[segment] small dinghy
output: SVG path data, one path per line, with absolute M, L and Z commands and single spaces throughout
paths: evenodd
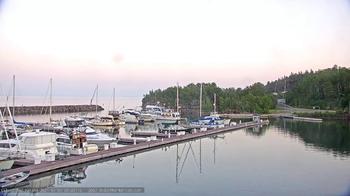
M 26 171 L 22 172 L 14 174 L 1 178 L 0 179 L 0 188 L 4 188 L 13 186 L 23 181 L 29 177 L 30 173 L 29 171 Z

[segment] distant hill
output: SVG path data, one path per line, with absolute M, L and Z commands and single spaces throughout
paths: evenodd
M 270 109 L 274 109 L 278 98 L 286 98 L 287 104 L 296 107 L 301 107 L 310 108 L 314 107 L 322 109 L 333 109 L 342 110 L 347 108 L 350 98 L 350 69 L 343 67 L 339 67 L 335 65 L 331 68 L 317 71 L 308 71 L 296 73 L 292 73 L 288 76 L 269 82 L 265 85 L 258 82 L 243 89 L 239 88 L 220 88 L 214 83 L 203 83 L 203 97 L 202 110 L 205 114 L 213 111 L 213 100 L 214 92 L 217 96 L 217 108 L 218 112 L 228 112 L 232 113 L 245 112 L 268 113 Z M 181 112 L 191 115 L 198 115 L 199 105 L 200 84 L 190 84 L 179 88 Z M 176 85 L 163 90 L 152 90 L 144 96 L 142 102 L 143 106 L 150 104 L 158 104 L 163 105 L 169 108 L 176 108 Z
M 265 87 L 268 92 L 279 92 L 279 96 L 282 97 L 284 96 L 280 93 L 284 91 L 285 85 L 287 90 L 285 97 L 288 104 L 295 107 L 313 108 L 312 107 L 323 109 L 331 109 L 342 110 L 347 108 L 350 100 L 350 68 L 340 67 L 335 65 L 331 68 L 315 71 L 310 70 L 305 72 L 293 73 L 286 77 L 267 83 Z

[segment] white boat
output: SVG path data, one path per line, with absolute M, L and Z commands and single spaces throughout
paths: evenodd
M 14 163 L 14 160 L 8 159 L 0 159 L 0 171 L 2 170 L 6 170 L 11 169 Z
M 38 130 L 34 132 L 24 133 L 20 135 L 18 140 L 13 139 L 5 140 L 0 140 L 0 155 L 9 157 L 14 156 L 20 155 L 24 155 L 26 159 L 34 160 L 38 159 L 47 161 L 51 161 L 55 160 L 55 155 L 58 153 L 56 145 L 56 134 L 48 132 L 39 132 Z
M 137 124 L 138 122 L 138 120 L 136 116 L 132 114 L 128 113 L 121 113 L 119 117 L 120 121 L 125 122 L 127 124 Z
M 104 144 L 109 144 L 116 141 L 116 138 L 113 138 L 105 134 L 96 132 L 95 130 L 89 127 L 86 127 L 85 129 L 86 139 L 87 137 L 87 142 L 91 144 L 95 144 L 99 145 Z
M 158 116 L 154 115 L 145 113 L 141 113 L 139 117 L 137 118 L 140 120 L 144 122 L 154 122 L 156 121 L 156 117 Z
M 167 123 L 175 123 L 180 120 L 181 120 L 180 113 L 178 112 L 174 112 L 174 111 L 169 109 L 165 109 L 164 107 L 152 105 L 148 105 L 145 107 L 145 111 L 142 113 L 153 115 L 158 122 Z
M 191 132 L 192 128 L 190 127 L 184 127 L 180 125 L 174 124 L 166 125 L 160 124 L 159 127 L 159 131 L 163 133 L 166 132 L 170 133 L 185 132 Z
M 59 134 L 57 137 L 57 148 L 59 153 L 63 155 L 81 155 L 93 153 L 98 151 L 98 146 L 95 144 L 88 144 L 87 141 L 85 133 L 73 133 L 69 136 L 65 134 Z
M 103 116 L 99 117 L 99 116 L 92 120 L 88 121 L 87 125 L 88 124 L 92 126 L 115 126 L 116 124 L 116 123 L 113 116 L 109 115 L 107 116 Z
M 68 117 L 64 119 L 65 122 L 67 127 L 73 128 L 81 126 L 86 126 L 87 124 L 85 119 L 79 117 L 73 116 L 69 117 Z
M 29 171 L 25 171 L 23 172 L 22 172 L 11 175 L 1 178 L 0 179 L 0 188 L 5 188 L 9 187 L 14 186 L 20 182 L 21 182 L 28 178 L 30 174 L 30 172 Z

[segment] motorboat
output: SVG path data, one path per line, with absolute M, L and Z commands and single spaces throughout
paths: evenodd
M 98 146 L 95 144 L 88 144 L 87 141 L 86 135 L 85 133 L 77 132 L 72 132 L 69 136 L 65 134 L 59 134 L 57 137 L 57 148 L 59 153 L 63 155 L 81 155 L 93 153 L 98 151 Z
M 29 171 L 26 171 L 22 172 L 14 174 L 1 178 L 0 179 L 0 188 L 5 188 L 9 187 L 14 186 L 19 183 L 23 181 L 29 177 L 30 173 Z
M 14 139 L 2 140 L 0 142 L 0 155 L 9 157 L 14 156 L 24 155 L 26 159 L 35 160 L 55 161 L 55 156 L 58 152 L 57 153 L 56 140 L 56 134 L 48 132 L 41 132 L 38 130 L 35 131 L 21 134 L 18 138 L 18 140 Z
M 146 113 L 141 113 L 138 118 L 140 120 L 138 121 L 149 122 L 155 122 L 157 117 L 158 116 Z
M 90 120 L 88 123 L 89 125 L 94 126 L 115 126 L 116 124 L 116 123 L 113 116 L 109 115 L 107 116 L 103 116 L 99 117 L 99 116 L 94 119 Z
M 74 116 L 70 116 L 72 117 L 68 117 L 64 119 L 65 123 L 66 123 L 66 127 L 73 128 L 81 126 L 85 126 L 87 125 L 86 121 L 87 120 L 80 117 Z
M 173 110 L 164 108 L 164 107 L 152 105 L 148 105 L 145 107 L 145 111 L 142 113 L 154 115 L 155 119 L 159 122 L 170 123 L 175 123 L 180 120 L 181 120 L 180 113 L 178 112 L 174 112 Z
M 98 145 L 109 144 L 116 141 L 116 138 L 111 137 L 103 133 L 99 133 L 95 130 L 89 127 L 86 127 L 84 131 L 86 135 L 87 141 L 90 144 L 96 144 Z
M 120 114 L 119 119 L 121 121 L 126 123 L 124 124 L 136 124 L 138 123 L 138 119 L 137 116 L 134 115 L 127 112 L 125 113 Z
M 14 160 L 7 158 L 1 157 L 0 160 L 0 171 L 5 170 L 11 169 L 14 163 Z
M 186 127 L 176 124 L 159 124 L 159 132 L 165 133 L 165 132 L 169 133 L 186 132 L 191 132 L 192 130 L 192 128 L 190 127 Z

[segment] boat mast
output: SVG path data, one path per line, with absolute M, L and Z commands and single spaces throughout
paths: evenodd
M 216 93 L 214 93 L 214 100 L 213 104 L 214 110 L 214 114 L 216 114 Z
M 0 114 L 1 122 L 3 126 L 4 132 L 5 130 L 6 139 L 9 140 L 9 135 L 8 137 L 7 129 L 5 125 L 5 121 L 1 110 L 0 109 Z M 11 149 L 12 148 L 9 142 L 9 148 Z
M 12 94 L 13 92 L 12 96 L 13 100 L 11 101 L 13 101 L 12 106 L 13 106 L 12 110 L 12 114 L 14 118 L 15 112 L 15 75 L 13 75 L 13 89 L 11 90 L 13 90 Z
M 200 106 L 199 111 L 199 117 L 203 116 L 202 115 L 202 82 L 200 85 L 200 97 L 199 108 Z
M 6 105 L 9 115 L 11 121 L 12 127 L 15 133 L 16 140 L 20 140 L 18 138 L 18 136 L 15 124 L 14 125 L 14 120 L 9 107 L 10 106 Z M 19 148 L 21 151 L 21 147 L 19 143 Z
M 115 111 L 115 88 L 113 88 L 113 111 Z
M 49 122 L 51 125 L 52 117 L 52 78 L 50 78 L 50 99 L 49 114 Z
M 95 107 L 96 111 L 96 115 L 97 117 L 98 109 L 98 104 L 97 106 L 98 102 L 98 84 L 96 87 L 96 106 Z
M 176 104 L 176 111 L 179 112 L 179 85 L 177 82 L 177 91 Z

